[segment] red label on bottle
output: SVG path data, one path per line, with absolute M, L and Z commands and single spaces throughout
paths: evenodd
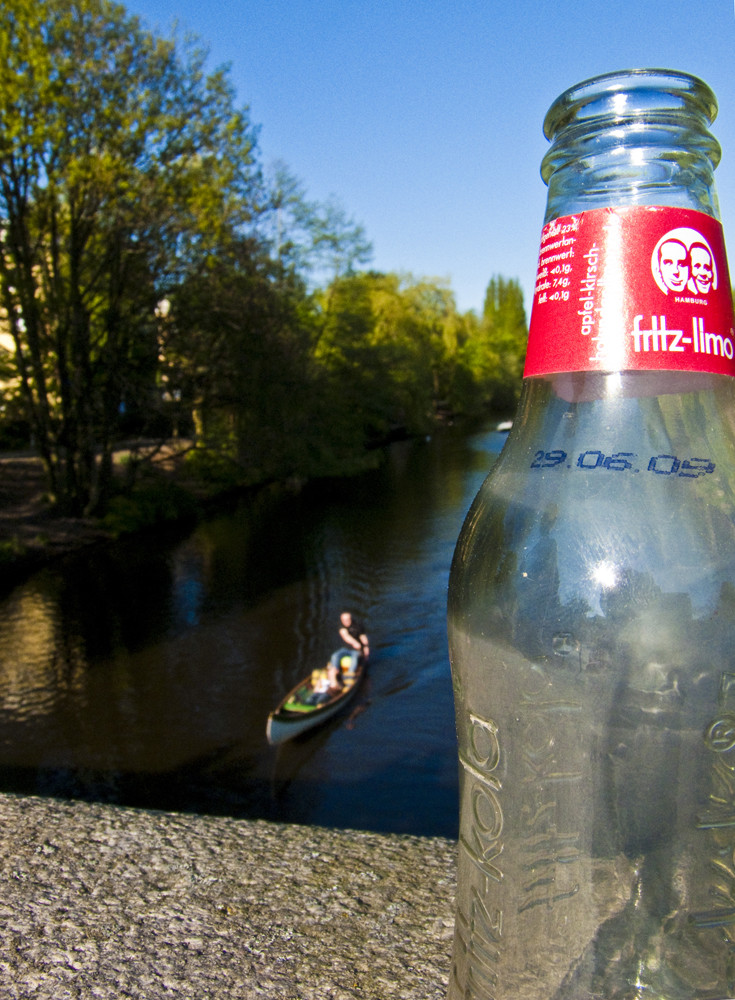
M 731 287 L 721 223 L 709 216 L 694 210 L 653 206 L 597 209 L 554 220 L 543 227 L 524 376 L 577 371 L 680 370 L 735 375 L 735 333 Z

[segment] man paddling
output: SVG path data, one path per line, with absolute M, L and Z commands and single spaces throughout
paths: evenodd
M 369 641 L 363 627 L 355 622 L 350 612 L 341 612 L 340 617 L 339 637 L 344 645 L 332 654 L 331 663 L 339 668 L 342 657 L 346 655 L 350 655 L 350 672 L 355 674 L 359 662 L 369 659 Z

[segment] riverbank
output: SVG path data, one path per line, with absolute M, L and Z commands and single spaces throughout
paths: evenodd
M 44 498 L 45 484 L 40 460 L 32 455 L 14 455 L 6 453 L 0 457 L 0 587 L 7 589 L 45 563 L 87 545 L 105 540 L 110 537 L 97 522 L 91 519 L 56 517 L 52 515 Z
M 46 501 L 44 473 L 40 459 L 32 453 L 0 453 L 0 588 L 8 589 L 45 564 L 90 545 L 111 541 L 115 535 L 97 519 L 88 517 L 62 517 L 53 512 Z M 182 465 L 181 460 L 189 449 L 189 442 L 181 442 L 158 450 L 156 466 L 165 478 L 176 478 Z M 121 448 L 115 455 L 116 466 L 123 475 L 129 449 Z
M 47 504 L 45 479 L 41 459 L 32 453 L 0 452 L 0 591 L 7 591 L 36 570 L 60 557 L 94 544 L 113 541 L 120 536 L 158 528 L 177 522 L 189 523 L 245 495 L 275 487 L 297 492 L 305 483 L 300 480 L 287 480 L 282 483 L 246 484 L 202 477 L 186 462 L 192 451 L 192 441 L 177 439 L 164 444 L 139 442 L 120 446 L 114 454 L 115 473 L 122 481 L 128 477 L 127 466 L 133 454 L 138 462 L 145 461 L 145 474 L 139 478 L 132 493 L 123 492 L 113 499 L 105 518 L 60 516 Z
M 446 993 L 452 938 L 456 843 L 446 839 L 398 836 L 129 809 L 104 805 L 0 795 L 0 850 L 2 854 L 0 913 L 5 932 L 0 938 L 0 993 L 11 1000 L 33 996 L 37 1000 L 182 997 L 192 1000 L 247 1000 L 264 997 L 274 1000 L 440 1000 Z
M 174 520 L 190 520 L 245 492 L 267 487 L 242 486 L 239 490 L 231 484 L 204 481 L 196 477 L 186 459 L 192 450 L 192 441 L 177 438 L 164 444 L 139 442 L 120 445 L 114 456 L 116 473 L 122 478 L 127 476 L 127 466 L 133 454 L 138 462 L 145 460 L 148 478 L 144 480 L 146 495 L 141 497 L 140 483 L 129 503 L 123 494 L 117 510 L 113 509 L 104 521 L 89 517 L 59 517 L 50 507 L 45 498 L 46 485 L 41 460 L 31 452 L 0 452 L 0 591 L 7 591 L 45 564 L 90 545 L 112 541 L 120 535 L 149 529 Z M 497 451 L 501 451 L 510 422 L 504 421 L 498 424 Z M 287 481 L 282 484 L 286 490 L 299 489 L 305 484 L 301 481 Z M 468 423 L 465 428 L 468 433 L 474 424 Z

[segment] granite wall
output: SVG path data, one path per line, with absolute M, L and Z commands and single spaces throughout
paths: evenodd
M 0 898 L 0 997 L 41 1000 L 72 998 L 156 998 L 311 1000 L 332 998 L 444 1000 L 451 949 L 456 842 L 148 811 L 0 794 L 0 848 L 3 861 Z

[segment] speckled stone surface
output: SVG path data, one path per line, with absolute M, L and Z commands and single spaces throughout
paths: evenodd
M 452 936 L 456 846 L 454 841 L 280 825 L 265 822 L 153 812 L 32 797 L 0 795 L 0 840 L 2 855 L 0 906 L 0 996 L 3 1000 L 85 998 L 192 998 L 275 998 L 336 998 L 438 1000 L 446 995 Z

